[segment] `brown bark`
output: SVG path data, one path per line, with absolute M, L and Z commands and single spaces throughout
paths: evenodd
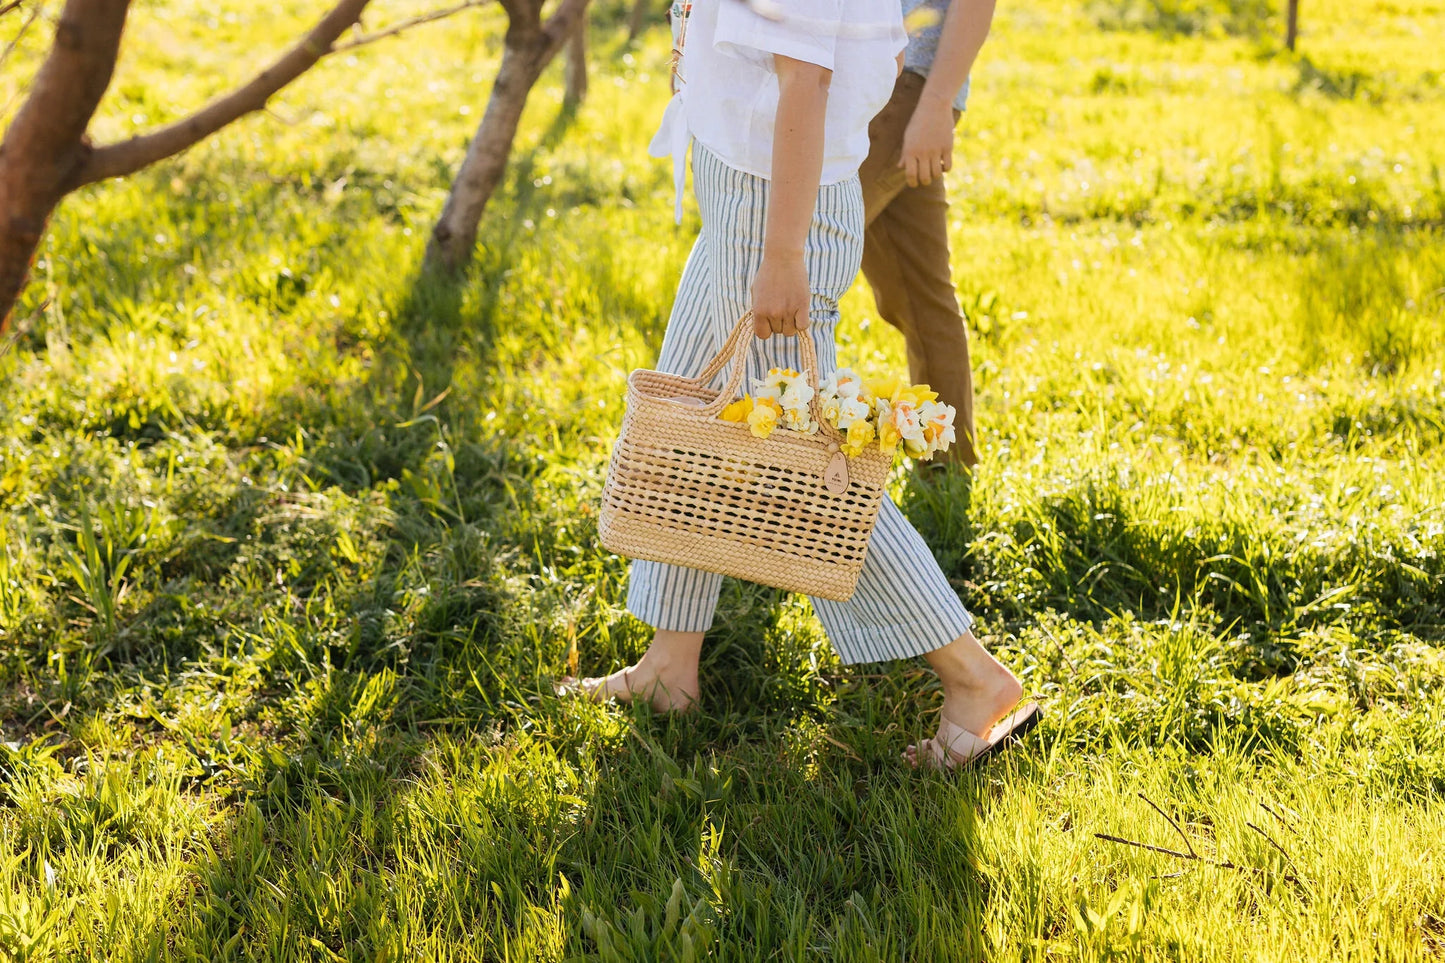
M 1299 0 L 1288 0 L 1287 13 L 1287 33 L 1286 42 L 1288 50 L 1295 51 L 1298 33 L 1298 16 Z
M 585 100 L 588 88 L 587 55 L 587 28 L 586 17 L 579 19 L 568 41 L 564 88 L 564 106 L 575 108 Z
M 0 330 L 4 327 L 28 275 L 29 267 L 52 211 L 67 191 L 66 185 L 91 153 L 84 133 L 113 73 L 130 0 L 66 0 L 50 52 L 34 78 L 29 94 L 0 142 Z
M 509 17 L 501 64 L 483 117 L 455 179 L 441 215 L 432 232 L 425 258 L 425 267 L 455 274 L 463 269 L 471 260 L 482 215 L 505 170 L 526 101 L 541 73 L 582 21 L 588 0 L 562 0 L 544 25 L 540 19 L 541 0 L 500 0 Z

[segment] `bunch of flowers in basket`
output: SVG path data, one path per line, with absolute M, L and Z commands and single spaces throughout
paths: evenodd
M 854 458 L 876 442 L 883 453 L 890 455 L 900 449 L 909 457 L 928 461 L 935 453 L 945 451 L 956 439 L 954 424 L 955 408 L 937 401 L 938 395 L 926 385 L 912 385 L 896 377 L 867 382 L 850 368 L 840 368 L 823 381 L 816 391 L 821 417 L 846 436 L 841 450 Z M 724 420 L 747 424 L 754 435 L 766 439 L 777 426 L 809 434 L 820 430 L 810 408 L 815 393 L 805 376 L 791 369 L 773 368 L 765 379 L 753 381 L 754 392 L 727 406 L 719 415 Z

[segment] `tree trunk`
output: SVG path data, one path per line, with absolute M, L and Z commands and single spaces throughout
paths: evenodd
M 565 78 L 564 106 L 575 108 L 585 100 L 588 88 L 587 57 L 587 24 L 585 16 L 579 20 L 568 42 Z
M 0 144 L 0 329 L 4 328 L 27 279 L 29 268 L 51 213 L 70 188 L 71 181 L 88 160 L 91 149 L 84 133 L 112 77 L 130 0 L 67 0 L 59 21 L 51 50 L 32 82 L 31 89 Z
M 629 21 L 628 39 L 629 43 L 635 42 L 647 26 L 648 15 L 652 8 L 652 0 L 634 0 Z
M 1299 0 L 1288 0 L 1287 17 L 1287 34 L 1286 41 L 1287 47 L 1291 52 L 1295 51 L 1298 32 L 1298 14 Z
M 456 177 L 440 217 L 431 234 L 424 261 L 425 269 L 439 269 L 452 274 L 458 273 L 471 261 L 481 217 L 504 173 L 527 98 L 544 69 L 584 18 L 588 0 L 563 0 L 543 27 L 534 19 L 528 24 L 520 7 L 527 0 L 510 0 L 506 5 L 510 21 L 501 62 L 485 113 Z

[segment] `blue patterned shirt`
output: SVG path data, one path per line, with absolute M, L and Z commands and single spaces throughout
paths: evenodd
M 926 77 L 933 64 L 941 34 L 943 22 L 950 0 L 902 0 L 903 13 L 910 30 L 910 40 L 905 52 L 904 69 Z M 969 90 L 969 83 L 966 79 L 953 101 L 955 108 L 964 111 Z M 926 17 L 926 26 L 915 31 L 914 23 L 909 19 L 916 11 L 931 11 L 935 16 Z

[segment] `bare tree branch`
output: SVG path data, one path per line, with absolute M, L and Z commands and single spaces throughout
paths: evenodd
M 1103 833 L 1094 833 L 1095 838 L 1175 857 L 1188 860 L 1201 860 L 1198 856 L 1193 854 L 1174 850 Z
M 329 54 L 344 31 L 357 22 L 371 0 L 338 0 L 301 41 L 245 84 L 180 121 L 119 143 L 93 148 L 86 136 L 87 128 L 113 74 L 130 0 L 66 0 L 50 52 L 39 70 L 0 145 L 0 331 L 21 292 L 50 215 L 63 198 L 75 189 L 107 178 L 126 175 L 182 151 L 247 114 L 266 109 L 270 98 Z M 363 37 L 345 46 L 357 46 L 483 3 L 487 0 L 462 0 L 455 8 L 417 17 L 370 37 Z M 23 0 L 0 0 L 0 13 L 15 10 Z
M 0 18 L 19 8 L 23 5 L 24 0 L 10 0 L 12 2 L 0 4 Z
M 107 178 L 130 174 L 150 164 L 180 152 L 245 115 L 262 109 L 273 95 L 313 66 L 332 49 L 332 45 L 345 30 L 357 21 L 370 0 L 340 0 L 305 37 L 245 85 L 211 103 L 189 117 L 151 132 L 114 144 L 94 149 L 89 159 L 67 186 L 72 189 Z
M 337 53 L 367 45 L 401 33 L 416 26 L 441 20 L 468 9 L 488 5 L 494 0 L 465 0 L 465 2 L 404 20 L 386 29 L 370 34 L 363 35 L 333 46 L 331 52 Z

